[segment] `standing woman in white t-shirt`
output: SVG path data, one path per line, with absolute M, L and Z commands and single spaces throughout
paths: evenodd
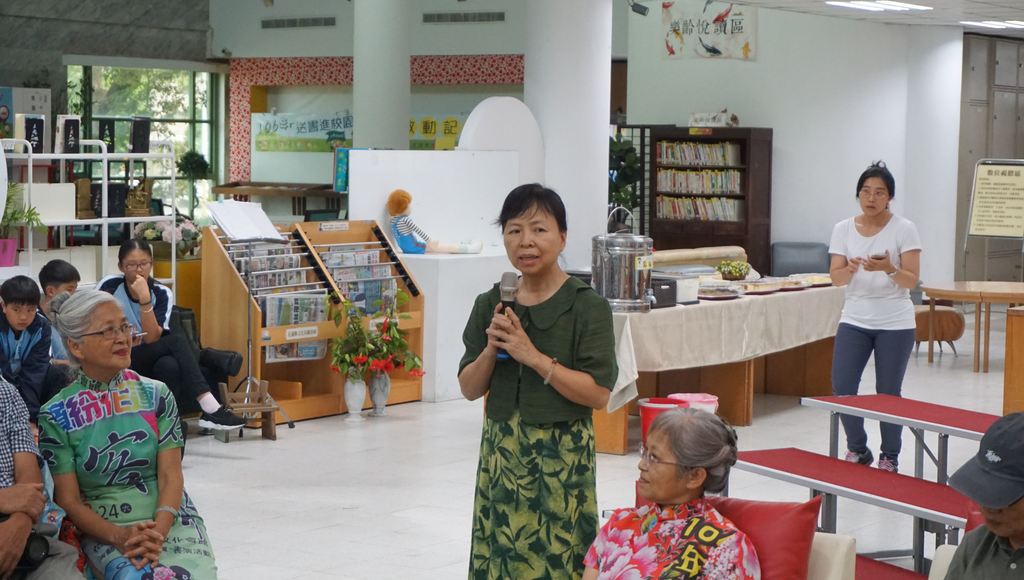
M 918 284 L 921 246 L 916 226 L 911 221 L 890 212 L 890 202 L 895 196 L 895 179 L 881 160 L 863 172 L 857 183 L 857 197 L 861 211 L 860 215 L 839 222 L 833 229 L 829 251 L 831 255 L 830 275 L 836 286 L 847 286 L 845 302 L 835 340 L 832 374 L 834 395 L 855 395 L 869 357 L 875 353 L 876 392 L 900 397 L 903 379 L 914 342 L 915 310 L 908 291 Z M 874 458 L 869 448 L 862 418 L 840 415 L 847 439 L 847 460 L 870 466 Z M 901 426 L 882 422 L 878 468 L 892 472 L 898 471 L 898 457 L 901 447 Z

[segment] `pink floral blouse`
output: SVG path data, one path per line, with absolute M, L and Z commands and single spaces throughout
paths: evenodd
M 749 538 L 716 510 L 702 497 L 684 504 L 662 508 L 652 503 L 640 507 L 616 510 L 607 523 L 603 526 L 585 558 L 585 567 L 597 569 L 601 580 L 634 580 L 663 578 L 733 580 L 759 580 L 761 576 L 757 555 Z

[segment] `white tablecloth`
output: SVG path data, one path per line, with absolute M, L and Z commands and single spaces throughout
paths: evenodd
M 845 296 L 845 289 L 840 287 L 824 287 L 760 296 L 744 296 L 736 300 L 718 301 L 703 301 L 696 305 L 678 306 L 653 310 L 647 313 L 614 313 L 617 361 L 619 366 L 619 377 L 609 401 L 608 411 L 612 412 L 637 396 L 635 381 L 640 371 L 653 372 L 708 366 L 743 361 L 835 336 Z

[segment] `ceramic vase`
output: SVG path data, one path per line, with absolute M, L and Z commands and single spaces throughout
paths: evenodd
M 358 422 L 364 420 L 361 413 L 366 394 L 366 382 L 360 377 L 358 378 L 348 377 L 345 382 L 343 395 L 348 413 L 346 421 L 351 422 Z
M 372 416 L 384 416 L 386 413 L 386 405 L 391 389 L 391 380 L 389 374 L 385 372 L 377 372 L 371 377 L 369 385 L 370 396 L 373 406 Z

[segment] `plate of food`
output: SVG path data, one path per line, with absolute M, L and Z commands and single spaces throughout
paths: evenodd
M 789 278 L 801 280 L 807 283 L 812 287 L 825 287 L 834 285 L 829 274 L 813 273 L 809 273 L 807 274 L 794 274 L 789 276 Z
M 810 287 L 812 285 L 805 280 L 792 278 L 788 278 L 780 281 L 780 291 L 799 291 Z
M 751 295 L 760 295 L 771 294 L 778 291 L 782 287 L 780 283 L 774 280 L 762 279 L 763 280 L 748 281 L 736 283 L 736 286 L 742 290 L 744 294 Z
M 741 291 L 735 288 L 727 286 L 701 286 L 698 290 L 698 300 L 731 300 L 741 297 Z

